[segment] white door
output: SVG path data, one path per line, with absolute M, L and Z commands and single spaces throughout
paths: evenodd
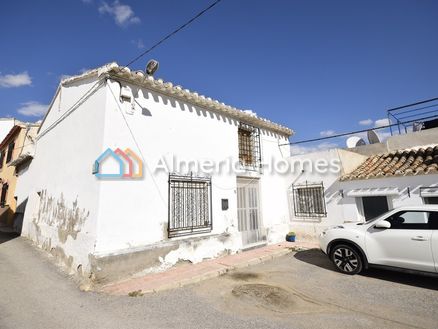
M 432 230 L 429 224 L 429 217 L 431 217 L 431 213 L 423 211 L 401 211 L 389 216 L 386 220 L 391 223 L 391 228 L 387 229 L 379 229 L 372 226 L 369 228 L 366 236 L 366 246 L 368 259 L 369 263 L 430 272 L 435 272 L 435 266 L 432 251 Z
M 260 243 L 266 240 L 266 235 L 261 223 L 260 212 L 259 183 L 257 179 L 237 179 L 237 198 L 238 220 L 238 228 L 242 235 L 242 240 L 243 246 L 249 246 Z

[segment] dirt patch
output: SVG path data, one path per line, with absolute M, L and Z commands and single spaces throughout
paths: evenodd
M 275 310 L 282 309 L 286 310 L 295 304 L 293 297 L 288 291 L 282 288 L 270 285 L 262 284 L 244 284 L 233 288 L 232 292 L 233 296 L 238 298 L 245 299 L 249 302 L 252 302 L 258 305 L 268 309 Z
M 144 295 L 141 290 L 137 290 L 135 291 L 129 292 L 128 295 L 130 297 L 140 297 Z
M 243 281 L 247 281 L 256 279 L 260 278 L 260 274 L 249 272 L 235 272 L 228 275 L 234 280 Z
M 239 302 L 251 307 L 261 308 L 272 312 L 281 313 L 306 313 L 320 311 L 321 305 L 318 303 L 296 293 L 277 286 L 260 283 L 237 285 L 232 290 L 232 296 Z

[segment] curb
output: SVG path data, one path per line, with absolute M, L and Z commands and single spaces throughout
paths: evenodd
M 97 291 L 108 294 L 121 296 L 128 295 L 133 297 L 170 290 L 194 284 L 206 280 L 218 277 L 228 272 L 235 270 L 242 269 L 255 265 L 260 264 L 291 253 L 319 247 L 314 243 L 305 243 L 303 244 L 278 244 L 275 246 L 268 247 L 261 252 L 247 255 L 247 259 L 240 259 L 246 257 L 238 256 L 233 258 L 234 255 L 207 261 L 213 263 L 205 268 L 199 270 L 194 263 L 194 267 L 185 272 L 179 280 L 182 273 L 172 272 L 172 269 L 162 273 L 163 276 L 152 278 L 148 281 L 148 275 L 144 276 L 146 285 L 142 287 L 142 283 L 129 282 L 140 278 L 126 279 L 118 282 L 114 282 L 101 287 Z M 192 271 L 192 276 L 188 277 Z
M 286 248 L 273 252 L 266 255 L 243 262 L 236 265 L 225 265 L 220 263 L 224 268 L 217 270 L 213 270 L 200 275 L 197 275 L 187 279 L 183 279 L 176 282 L 172 282 L 161 285 L 153 289 L 145 290 L 140 290 L 141 295 L 153 293 L 156 293 L 183 287 L 201 282 L 202 281 L 218 277 L 227 273 L 234 270 L 245 268 L 255 265 L 263 263 L 288 254 L 293 252 L 292 248 L 288 248 L 284 247 Z

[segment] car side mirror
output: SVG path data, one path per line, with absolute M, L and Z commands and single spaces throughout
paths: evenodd
M 377 222 L 375 226 L 375 228 L 382 229 L 389 229 L 391 227 L 391 223 L 385 220 L 380 220 L 382 221 Z

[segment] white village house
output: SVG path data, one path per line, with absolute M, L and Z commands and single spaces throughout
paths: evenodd
M 434 203 L 438 204 L 438 128 L 390 137 L 383 143 L 362 146 L 352 149 L 334 149 L 293 156 L 288 160 L 292 163 L 310 159 L 314 162 L 324 160 L 329 163 L 335 161 L 338 170 L 323 173 L 319 173 L 309 167 L 304 166 L 304 171 L 289 176 L 289 197 L 292 229 L 303 238 L 313 239 L 319 235 L 321 231 L 328 227 L 341 224 L 345 222 L 361 222 L 374 217 L 396 207 Z
M 27 172 L 21 173 L 16 192 L 18 202 L 28 199 L 24 217 L 22 234 L 50 252 L 70 268 L 101 279 L 118 277 L 165 263 L 173 264 L 179 260 L 198 261 L 262 244 L 282 241 L 290 228 L 286 180 L 280 175 L 264 172 L 261 163 L 290 157 L 289 146 L 279 146 L 287 143 L 292 131 L 288 128 L 258 117 L 250 112 L 237 109 L 140 72 L 134 72 L 113 63 L 61 81 L 38 133 L 34 158 Z M 215 164 L 228 160 L 237 165 L 237 170 L 220 170 L 207 174 L 200 168 L 171 166 L 172 162 L 180 159 Z M 104 177 L 109 173 L 115 177 Z

